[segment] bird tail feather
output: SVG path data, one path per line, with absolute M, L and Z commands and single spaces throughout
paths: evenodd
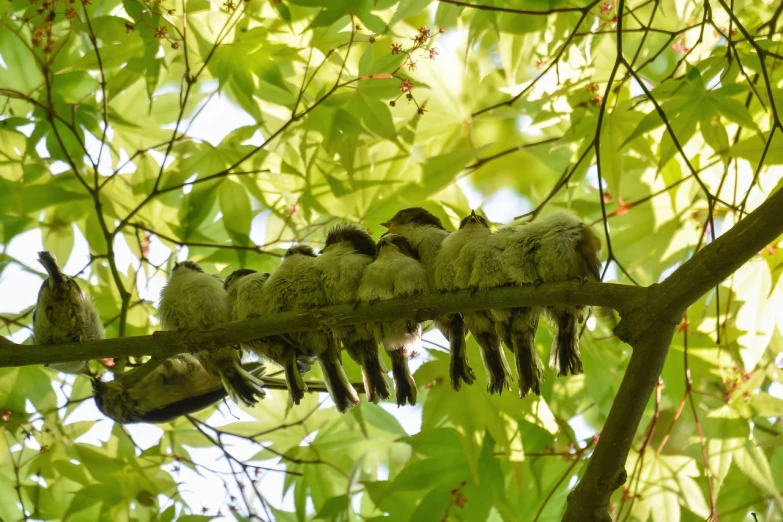
M 382 399 L 387 399 L 389 394 L 387 378 L 384 371 L 378 351 L 377 344 L 371 343 L 367 347 L 359 352 L 361 355 L 361 366 L 366 396 L 370 402 L 377 403 Z
M 230 371 L 224 371 L 220 373 L 221 382 L 231 398 L 236 402 L 244 404 L 250 408 L 267 395 L 263 387 L 264 383 L 261 379 L 243 369 L 238 360 Z
M 535 347 L 535 336 L 539 319 L 539 311 L 527 308 L 521 308 L 514 311 L 508 331 L 509 341 L 513 346 L 516 367 L 518 378 L 519 397 L 524 397 L 532 390 L 536 395 L 540 395 L 540 385 L 544 377 L 544 367 Z
M 550 355 L 550 368 L 557 370 L 558 376 L 575 375 L 582 374 L 584 370 L 580 356 L 578 326 L 579 311 L 572 309 L 549 309 L 548 311 L 556 326 L 556 333 L 553 342 Z
M 42 251 L 38 253 L 38 259 L 55 285 L 59 285 L 63 283 L 65 278 L 53 254 L 47 251 Z
M 339 412 L 343 413 L 361 402 L 356 391 L 349 381 L 339 360 L 339 352 L 335 350 L 330 350 L 317 356 L 323 372 L 326 386 Z
M 475 380 L 475 375 L 467 359 L 464 326 L 463 318 L 458 314 L 454 314 L 449 316 L 448 333 L 449 331 L 450 352 L 450 375 L 451 385 L 453 389 L 458 391 L 461 387 L 461 381 L 464 381 L 467 385 L 471 385 Z
M 417 398 L 417 387 L 408 365 L 408 350 L 404 347 L 397 349 L 387 351 L 392 361 L 392 371 L 395 387 L 397 406 L 403 406 L 406 404 L 415 405 Z
M 290 357 L 285 361 L 284 368 L 285 378 L 289 396 L 289 405 L 299 405 L 307 390 L 307 386 L 304 381 L 298 365 L 298 361 L 295 354 L 292 353 Z
M 479 329 L 475 327 L 477 324 L 470 324 L 469 329 L 479 345 L 481 358 L 484 365 L 487 376 L 487 389 L 490 394 L 496 393 L 501 394 L 504 389 L 510 389 L 509 381 L 512 380 L 511 371 L 501 345 L 501 339 L 494 327 L 494 322 L 488 314 L 480 319 L 480 322 L 488 324 L 489 328 L 485 325 Z

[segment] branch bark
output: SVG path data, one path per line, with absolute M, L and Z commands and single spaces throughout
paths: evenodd
M 681 320 L 683 312 L 704 294 L 725 279 L 783 233 L 783 190 L 779 190 L 767 198 L 763 204 L 715 241 L 708 245 L 680 267 L 661 284 L 651 286 L 642 305 L 625 313 L 615 330 L 615 334 L 633 347 L 633 352 L 626 372 L 605 424 L 598 444 L 579 483 L 569 496 L 564 522 L 611 522 L 609 507 L 612 493 L 626 482 L 625 463 L 644 411 L 661 374 L 675 329 Z
M 373 304 L 341 305 L 312 310 L 286 313 L 216 325 L 208 329 L 188 331 L 159 331 L 147 336 L 131 337 L 55 345 L 21 345 L 12 343 L 7 347 L 0 345 L 0 367 L 14 367 L 36 364 L 57 363 L 105 358 L 149 355 L 162 357 L 245 342 L 271 335 L 299 332 L 329 327 L 395 319 L 428 320 L 445 314 L 495 308 L 558 304 L 575 304 L 603 306 L 615 309 L 621 313 L 638 308 L 646 299 L 647 289 L 625 285 L 597 283 L 569 283 L 550 283 L 539 287 L 507 287 L 478 292 L 465 291 L 437 294 L 426 294 L 380 301 Z

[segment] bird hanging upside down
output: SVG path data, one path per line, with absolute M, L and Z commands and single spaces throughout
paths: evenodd
M 162 291 L 158 312 L 163 330 L 195 330 L 217 324 L 228 322 L 231 316 L 228 306 L 228 295 L 221 280 L 217 277 L 205 273 L 197 263 L 190 261 L 176 263 L 173 269 L 169 281 Z M 263 382 L 256 376 L 247 372 L 241 365 L 241 351 L 239 347 L 226 346 L 219 348 L 198 351 L 195 355 L 205 370 L 214 378 L 220 381 L 232 400 L 251 406 L 264 397 Z

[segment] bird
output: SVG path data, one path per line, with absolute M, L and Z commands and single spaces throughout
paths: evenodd
M 540 281 L 544 283 L 574 281 L 601 281 L 601 262 L 599 256 L 602 247 L 600 239 L 591 228 L 576 216 L 567 212 L 560 211 L 548 215 L 526 226 L 530 233 L 537 236 L 537 246 L 531 253 L 534 266 Z M 550 368 L 556 369 L 558 376 L 577 375 L 584 372 L 579 350 L 579 337 L 577 325 L 586 319 L 589 307 L 573 305 L 556 305 L 545 307 L 545 315 L 554 325 L 556 330 L 550 354 Z
M 168 282 L 162 289 L 158 313 L 162 329 L 170 331 L 183 330 L 194 330 L 229 321 L 231 317 L 228 295 L 220 278 L 206 273 L 198 264 L 191 260 L 175 263 Z M 251 406 L 265 396 L 262 380 L 246 371 L 241 364 L 241 351 L 239 347 L 225 346 L 220 348 L 201 350 L 195 354 L 204 369 L 214 378 L 220 381 L 232 400 Z
M 469 272 L 473 265 L 477 245 L 491 236 L 489 221 L 472 211 L 471 214 L 462 219 L 458 230 L 447 237 L 436 259 L 435 278 L 439 291 L 450 291 L 468 288 L 469 280 L 465 281 L 464 273 Z M 511 372 L 501 344 L 501 337 L 498 333 L 495 320 L 489 311 L 481 310 L 461 314 L 466 328 L 478 343 L 482 360 L 487 376 L 487 389 L 490 394 L 499 393 L 509 387 L 508 382 L 511 378 Z
M 228 307 L 232 317 L 232 320 L 237 320 L 236 314 L 234 313 L 236 304 L 237 295 L 241 286 L 240 281 L 242 281 L 242 285 L 247 282 L 246 277 L 255 274 L 254 278 L 259 278 L 261 286 L 269 277 L 270 273 L 264 273 L 260 274 L 253 269 L 243 268 L 232 271 L 224 282 L 223 286 L 227 293 Z
M 120 424 L 137 423 L 162 423 L 171 421 L 180 416 L 194 413 L 217 402 L 228 395 L 220 380 L 207 371 L 196 356 L 186 353 L 167 358 L 140 379 L 133 379 L 134 372 L 143 371 L 144 366 L 123 374 L 115 374 L 114 380 L 106 382 L 96 377 L 91 378 L 95 403 L 98 409 L 106 416 Z M 247 366 L 248 373 L 258 378 L 264 373 L 264 367 L 261 363 Z
M 375 242 L 365 228 L 355 223 L 341 223 L 331 228 L 328 232 L 324 248 L 319 256 L 320 272 L 327 305 L 354 303 L 357 299 L 357 294 L 366 267 L 374 261 L 377 251 Z M 389 397 L 389 385 L 379 352 L 379 343 L 372 330 L 365 325 L 350 325 L 332 328 L 336 338 L 341 341 L 347 353 L 361 368 L 367 399 L 371 402 L 376 403 Z
M 42 264 L 48 275 L 39 289 L 36 306 L 33 312 L 33 336 L 36 343 L 43 345 L 52 345 L 101 339 L 105 338 L 105 331 L 98 312 L 91 299 L 84 294 L 76 280 L 63 274 L 54 255 L 47 251 L 40 251 L 37 260 Z M 58 363 L 47 365 L 52 369 L 66 373 L 77 374 L 89 372 L 89 366 L 86 360 L 66 363 Z
M 388 229 L 388 233 L 401 235 L 407 239 L 419 258 L 420 262 L 427 272 L 429 285 L 433 289 L 437 288 L 434 276 L 435 266 L 439 251 L 445 239 L 449 236 L 449 232 L 444 228 L 440 219 L 422 207 L 411 207 L 398 211 L 389 221 L 380 224 Z M 475 376 L 465 357 L 465 328 L 461 314 L 450 314 L 434 318 L 433 322 L 450 343 L 450 379 L 453 389 L 459 390 L 462 382 L 469 385 L 475 381 Z
M 365 266 L 371 262 L 375 251 L 375 243 L 366 231 L 357 225 L 341 224 L 331 228 L 327 234 L 325 245 L 317 257 L 295 267 L 294 276 L 297 300 L 296 309 L 305 310 L 338 303 L 354 302 L 359 283 Z M 358 404 L 360 400 L 354 388 L 349 381 L 341 364 L 340 340 L 353 351 L 352 355 L 362 363 L 363 375 L 373 388 L 366 391 L 371 401 L 380 390 L 374 389 L 375 383 L 385 383 L 382 376 L 376 375 L 381 371 L 377 344 L 373 339 L 365 344 L 362 338 L 367 336 L 358 328 L 322 328 L 298 334 L 301 344 L 314 352 L 322 369 L 327 387 L 338 411 L 344 412 Z
M 458 267 L 455 277 L 455 287 L 460 288 L 468 288 L 475 291 L 504 286 L 536 284 L 538 276 L 533 265 L 532 250 L 535 244 L 535 236 L 527 233 L 527 229 L 522 225 L 503 228 L 494 233 L 477 238 L 470 249 L 462 249 L 457 263 Z M 535 337 L 542 308 L 533 306 L 490 310 L 498 334 L 508 348 L 514 355 L 519 395 L 522 399 L 532 390 L 536 395 L 540 395 L 540 386 L 544 378 L 544 368 L 535 346 Z
M 284 371 L 289 397 L 289 405 L 298 405 L 303 398 L 306 388 L 302 377 L 309 369 L 312 363 L 309 357 L 298 354 L 296 348 L 291 341 L 284 336 L 276 335 L 257 339 L 249 342 L 244 345 L 248 350 L 281 366 Z M 259 273 L 250 269 L 240 269 L 231 273 L 223 284 L 229 296 L 229 304 L 232 311 L 232 319 L 239 320 L 265 315 L 267 308 L 267 292 L 266 283 L 272 275 L 268 273 Z
M 413 248 L 405 237 L 388 233 L 383 235 L 377 245 L 378 254 L 375 260 L 365 269 L 358 292 L 358 298 L 360 302 L 372 303 L 378 300 L 429 292 L 429 288 L 427 272 L 419 261 Z M 382 343 L 392 362 L 392 370 L 395 387 L 397 405 L 402 407 L 406 404 L 415 405 L 417 397 L 417 390 L 415 381 L 408 367 L 408 359 L 421 341 L 421 326 L 417 321 L 402 319 L 372 324 L 377 341 Z

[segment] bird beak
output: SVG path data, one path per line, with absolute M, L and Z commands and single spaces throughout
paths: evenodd
M 390 229 L 392 227 L 393 223 L 391 222 L 383 222 L 385 223 L 381 223 L 381 225 L 388 229 Z
M 478 217 L 475 213 L 475 210 L 472 210 L 471 213 L 469 221 L 469 223 L 479 224 L 480 222 Z

